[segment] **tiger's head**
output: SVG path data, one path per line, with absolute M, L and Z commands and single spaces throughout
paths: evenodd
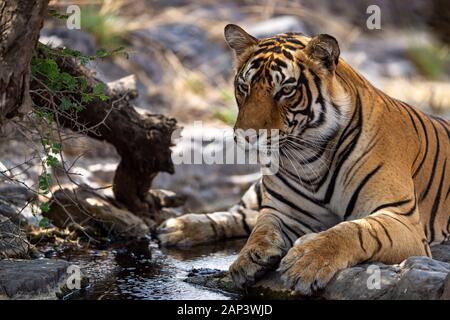
M 236 73 L 234 82 L 236 99 L 239 109 L 235 130 L 239 129 L 244 130 L 252 129 L 258 131 L 275 129 L 279 130 L 281 140 L 287 136 L 317 137 L 318 133 L 322 137 L 335 134 L 339 126 L 339 118 L 343 111 L 340 106 L 347 95 L 336 78 L 336 69 L 339 62 L 340 49 L 336 39 L 329 35 L 322 34 L 312 38 L 307 37 L 299 33 L 286 33 L 263 39 L 258 39 L 250 35 L 237 25 L 230 24 L 225 27 L 224 33 L 226 41 L 235 53 Z

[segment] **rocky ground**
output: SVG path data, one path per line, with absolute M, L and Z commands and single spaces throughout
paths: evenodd
M 314 299 L 347 300 L 446 300 L 450 300 L 450 242 L 433 248 L 433 259 L 426 257 L 411 257 L 397 265 L 385 265 L 380 263 L 359 265 L 340 271 L 323 290 L 312 297 L 301 296 L 285 287 L 280 280 L 279 275 L 275 272 L 270 273 L 252 287 L 246 290 L 246 294 L 255 297 L 271 299 Z M 214 270 L 201 269 L 192 271 L 186 281 L 190 283 L 218 290 L 236 293 L 242 293 L 242 291 L 236 288 L 227 272 L 218 272 Z M 380 286 L 376 286 L 374 280 L 379 274 L 378 282 Z
M 340 43 L 343 57 L 373 83 L 390 94 L 436 114 L 450 116 L 449 65 L 440 74 L 431 76 L 429 71 L 411 55 L 417 47 L 427 52 L 437 41 L 430 32 L 419 30 L 425 23 L 421 17 L 414 17 L 414 29 L 399 28 L 395 14 L 388 15 L 381 31 L 370 31 L 365 28 L 365 15 L 361 15 L 358 6 L 317 0 L 302 2 L 305 7 L 293 7 L 288 3 L 276 5 L 269 1 L 263 6 L 247 1 L 200 2 L 193 4 L 183 1 L 151 1 L 152 5 L 137 0 L 130 5 L 114 8 L 104 7 L 95 29 L 69 30 L 49 18 L 41 34 L 41 42 L 78 49 L 87 54 L 94 54 L 96 49 L 113 41 L 101 33 L 102 29 L 113 30 L 105 21 L 113 21 L 118 36 L 129 52 L 129 57 L 117 56 L 90 63 L 100 78 L 108 82 L 132 74 L 136 76 L 139 95 L 135 102 L 141 112 L 161 113 L 177 118 L 184 128 L 183 137 L 206 138 L 230 128 L 236 115 L 232 84 L 232 57 L 223 40 L 223 27 L 230 22 L 239 23 L 255 36 L 262 37 L 281 32 L 294 31 L 308 34 L 329 33 L 335 35 Z M 34 191 L 41 168 L 39 158 L 35 158 L 36 141 L 26 139 L 23 131 L 12 124 L 3 128 L 0 137 L 0 170 L 3 174 L 0 182 L 0 258 L 21 259 L 43 257 L 39 251 L 49 243 L 76 247 L 105 245 L 112 239 L 120 240 L 148 237 L 154 227 L 165 219 L 189 212 L 209 212 L 225 210 L 238 201 L 248 186 L 259 177 L 258 167 L 250 165 L 225 165 L 187 164 L 177 165 L 175 175 L 159 174 L 154 182 L 154 193 L 163 208 L 157 218 L 138 217 L 113 200 L 110 186 L 120 158 L 112 146 L 84 137 L 70 140 L 62 146 L 66 161 L 73 163 L 71 181 L 62 175 L 53 187 L 55 199 L 69 207 L 67 211 L 55 206 L 45 214 L 28 204 L 39 198 Z M 397 266 L 381 266 L 383 289 L 370 291 L 364 288 L 367 277 L 367 266 L 358 266 L 342 271 L 320 296 L 329 299 L 374 298 L 450 298 L 448 245 L 434 249 L 437 261 L 426 258 L 411 258 Z M 0 298 L 39 297 L 54 298 L 67 277 L 64 270 L 68 266 L 60 260 L 0 260 Z M 204 286 L 234 291 L 228 275 L 222 274 L 195 275 L 186 280 Z M 287 296 L 277 280 L 275 274 L 256 286 L 255 292 Z M 191 151 L 192 146 L 179 142 L 173 152 Z M 413 1 L 401 9 L 404 15 L 420 5 Z M 42 228 L 38 227 L 44 216 L 51 224 Z M 30 275 L 26 285 L 18 274 Z M 192 121 L 202 120 L 203 128 L 199 129 Z M 193 146 L 195 153 L 209 143 Z M 76 203 L 71 202 L 67 195 L 76 196 Z M 56 192 L 59 185 L 65 188 Z M 76 188 L 73 181 L 82 186 Z

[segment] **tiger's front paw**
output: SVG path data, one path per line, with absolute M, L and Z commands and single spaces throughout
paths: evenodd
M 271 269 L 274 269 L 279 262 L 283 254 L 281 249 L 274 247 L 259 245 L 250 245 L 243 248 L 238 258 L 230 267 L 229 271 L 236 286 L 242 288 L 253 284 L 266 272 Z
M 333 238 L 326 235 L 326 233 L 320 233 L 313 236 L 309 235 L 300 238 L 281 261 L 277 271 L 281 273 L 281 279 L 284 283 L 286 287 L 299 292 L 304 295 L 311 295 L 314 291 L 324 288 L 336 273 L 338 271 L 347 267 L 349 261 L 345 254 L 341 249 L 339 244 Z
M 186 214 L 177 218 L 172 218 L 167 220 L 158 227 L 156 231 L 156 235 L 162 246 L 190 246 L 210 242 L 216 240 L 217 236 L 210 220 L 206 214 Z

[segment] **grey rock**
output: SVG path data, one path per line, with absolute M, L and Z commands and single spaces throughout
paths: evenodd
M 450 299 L 450 263 L 436 260 L 426 257 L 411 257 L 398 265 L 387 265 L 380 263 L 358 265 L 341 271 L 332 279 L 325 289 L 317 293 L 313 298 L 336 300 L 379 300 L 392 299 L 397 300 L 404 299 L 421 300 Z M 285 288 L 276 272 L 270 272 L 252 287 L 247 290 L 247 294 L 270 298 L 289 299 L 293 298 L 297 299 L 312 298 L 302 296 Z M 235 293 L 242 292 L 234 286 L 230 276 L 227 272 L 216 272 L 218 273 L 192 274 L 186 280 L 187 282 L 212 288 L 219 289 Z
M 200 164 L 191 164 L 187 163 L 175 164 L 175 174 L 171 175 L 164 173 L 158 174 L 153 183 L 154 187 L 173 191 L 178 195 L 183 195 L 188 199 L 182 208 L 184 212 L 213 212 L 226 210 L 238 202 L 243 194 L 253 182 L 260 177 L 259 173 L 260 169 L 259 165 L 243 164 L 206 164 L 204 161 Z M 203 125 L 200 129 L 193 126 L 185 126 L 182 133 L 183 138 L 176 145 L 173 150 L 178 155 L 191 154 L 193 160 L 198 155 L 205 151 L 205 147 L 211 147 L 211 137 L 222 137 L 224 133 L 224 129 Z M 223 147 L 223 145 L 214 145 L 214 149 Z M 223 154 L 225 156 L 229 150 L 227 146 Z M 234 155 L 238 151 L 234 149 Z
M 308 34 L 307 30 L 305 26 L 298 17 L 292 16 L 279 16 L 258 23 L 248 27 L 247 30 L 250 34 L 258 38 L 263 38 L 271 36 L 276 34 L 290 32 L 299 32 L 304 34 Z
M 18 184 L 7 183 L 3 183 L 1 184 L 0 185 L 0 197 L 1 197 L 7 200 L 11 203 L 18 206 L 23 206 L 27 201 L 31 200 L 34 196 L 32 192 L 28 189 L 23 186 L 17 185 Z
M 0 215 L 0 259 L 5 258 L 23 258 L 27 257 L 30 246 L 27 240 L 25 235 L 19 228 L 16 224 L 11 221 L 11 219 Z
M 448 242 L 445 244 L 437 245 L 432 247 L 431 249 L 433 258 L 437 260 L 442 261 L 449 263 L 450 263 L 450 242 Z
M 72 190 L 68 189 L 60 189 L 53 193 L 54 202 L 48 212 L 43 213 L 54 225 L 60 228 L 67 228 L 79 231 L 80 236 L 86 236 L 86 233 L 95 238 L 101 239 L 107 237 L 113 239 L 144 238 L 149 235 L 149 229 L 144 220 L 125 209 L 117 206 L 114 201 L 93 190 L 79 187 Z
M 68 275 L 67 270 L 69 266 L 68 262 L 61 260 L 42 259 L 40 260 L 0 260 L 0 299 L 55 299 L 64 286 Z
M 441 295 L 441 291 L 444 281 L 450 270 L 450 264 L 444 262 L 440 262 L 426 257 L 411 257 L 401 264 L 401 267 L 403 271 L 397 284 L 393 288 L 389 295 L 391 299 L 397 298 L 398 299 L 421 300 L 432 300 L 439 299 Z
M 197 25 L 189 23 L 169 23 L 156 26 L 150 29 L 142 29 L 130 31 L 130 35 L 132 39 L 140 39 L 139 43 L 134 40 L 132 44 L 137 44 L 141 43 L 145 45 L 157 43 L 159 46 L 171 51 L 175 54 L 184 66 L 190 69 L 202 72 L 213 82 L 219 75 L 221 79 L 224 74 L 231 74 L 232 56 L 228 49 L 224 46 L 223 42 L 215 41 L 209 38 L 208 33 Z M 152 80 L 158 82 L 166 70 L 161 65 L 162 61 L 155 63 L 155 59 L 149 59 L 148 55 L 136 54 L 132 59 L 145 70 Z M 148 52 L 147 48 L 142 52 Z
M 40 42 L 50 45 L 53 47 L 67 47 L 76 50 L 80 51 L 85 54 L 91 55 L 95 54 L 96 50 L 96 42 L 94 37 L 90 34 L 81 30 L 77 30 L 75 29 L 71 30 L 65 27 L 57 27 L 55 28 L 43 28 L 41 31 Z
M 21 214 L 30 201 L 34 198 L 34 194 L 30 190 L 25 187 L 21 185 L 10 183 L 0 183 L 0 214 L 10 219 L 14 223 L 18 225 L 24 225 L 28 222 Z
M 440 299 L 445 300 L 450 300 L 450 272 L 447 276 L 447 277 L 444 282 L 443 291 L 443 292 Z

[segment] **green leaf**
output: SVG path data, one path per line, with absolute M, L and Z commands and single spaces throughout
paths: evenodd
M 45 116 L 47 120 L 49 123 L 53 123 L 54 121 L 54 114 L 49 112 L 45 112 Z
M 44 228 L 48 228 L 50 226 L 50 222 L 48 218 L 44 217 L 39 221 L 39 227 Z
M 62 111 L 66 111 L 70 110 L 70 109 L 72 106 L 73 105 L 72 102 L 69 98 L 65 97 L 64 97 L 61 99 L 60 108 Z
M 93 92 L 92 93 L 97 96 L 102 95 L 104 94 L 105 90 L 105 85 L 102 83 L 96 83 L 93 88 Z
M 41 212 L 45 212 L 45 213 L 49 211 L 50 209 L 50 202 L 44 202 L 46 203 L 41 203 L 39 206 L 39 207 L 41 211 Z
M 42 173 L 38 178 L 39 189 L 46 194 L 49 190 L 51 178 L 51 175 L 47 173 Z
M 83 110 L 85 108 L 80 104 L 78 103 L 74 105 L 76 112 L 79 112 Z
M 62 14 L 58 12 L 54 9 L 49 9 L 48 11 L 49 15 L 58 19 L 65 20 L 67 20 L 69 17 L 70 16 L 66 14 Z
M 109 55 L 109 53 L 106 49 L 102 48 L 101 48 L 97 50 L 96 53 L 96 57 L 100 57 L 101 58 L 105 57 Z
M 80 64 L 82 65 L 86 65 L 91 60 L 90 58 L 85 56 L 80 56 L 82 57 L 79 57 Z
M 63 53 L 70 56 L 75 57 L 79 57 L 84 55 L 79 51 L 74 49 L 68 48 L 67 47 L 63 49 Z
M 92 101 L 94 97 L 93 95 L 85 93 L 82 93 L 81 100 L 82 103 L 88 103 Z
M 53 59 L 47 58 L 42 65 L 41 69 L 42 73 L 44 73 L 50 81 L 55 81 L 59 80 L 60 72 L 59 68 L 56 62 Z
M 42 137 L 41 139 L 41 143 L 44 147 L 50 144 L 49 141 L 50 140 L 46 137 Z
M 47 165 L 52 166 L 50 167 L 54 167 L 58 165 L 59 164 L 59 160 L 55 157 L 51 155 L 48 155 L 46 161 Z
M 88 84 L 86 77 L 81 77 L 78 79 L 79 83 L 80 91 L 84 92 L 85 91 L 86 91 Z
M 61 74 L 61 80 L 68 90 L 72 91 L 76 89 L 76 85 L 77 85 L 75 78 L 69 74 L 65 72 L 64 72 L 62 73 Z
M 60 143 L 53 143 L 51 147 L 52 152 L 56 154 L 60 153 L 62 149 L 62 144 Z

